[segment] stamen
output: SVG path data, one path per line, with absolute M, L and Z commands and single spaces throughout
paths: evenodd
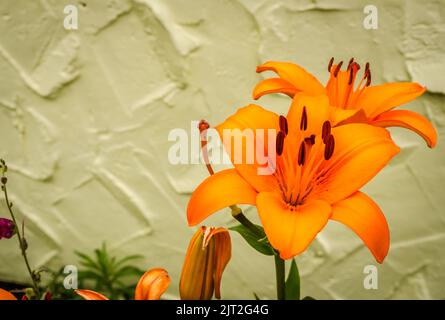
M 340 70 L 343 63 L 343 61 L 339 61 L 341 62 L 336 66 L 336 68 L 334 72 L 334 77 L 338 77 L 337 76 Z
M 332 156 L 334 151 L 335 143 L 334 136 L 331 134 L 330 133 L 328 137 L 326 140 L 324 155 L 325 160 L 329 160 Z
M 304 165 L 305 159 L 305 144 L 303 140 L 302 143 L 300 145 L 298 156 L 298 165 Z
M 283 131 L 279 131 L 276 138 L 276 152 L 280 157 L 283 152 L 284 144 L 285 133 Z
M 314 145 L 315 143 L 315 136 L 313 133 L 311 136 L 307 137 L 304 139 L 305 143 L 309 144 L 310 145 Z
M 369 87 L 371 83 L 371 73 L 370 69 L 368 69 L 367 74 L 366 88 L 367 87 Z
M 351 85 L 352 84 L 353 76 L 353 68 L 350 68 L 350 70 L 348 66 L 349 72 L 349 76 L 348 85 Z
M 307 116 L 306 108 L 304 105 L 303 109 L 300 125 L 300 130 L 305 130 L 303 131 L 307 130 L 308 123 Z
M 281 115 L 280 114 L 279 120 L 279 124 L 280 130 L 284 132 L 286 136 L 288 133 L 288 125 L 286 117 L 285 117 Z
M 334 57 L 331 57 L 331 58 L 328 65 L 328 71 L 330 72 L 334 61 Z
M 349 71 L 353 62 L 354 62 L 354 58 L 353 57 L 349 60 L 347 70 Z
M 323 124 L 322 129 L 322 139 L 325 144 L 327 144 L 328 141 L 326 140 L 328 139 L 330 134 L 331 134 L 331 125 L 329 121 L 325 121 Z
M 365 74 L 369 69 L 370 65 L 369 62 L 366 62 L 365 69 Z

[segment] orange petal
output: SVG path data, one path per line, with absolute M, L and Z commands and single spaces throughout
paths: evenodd
M 285 62 L 279 62 L 269 61 L 257 67 L 257 72 L 269 71 L 273 71 L 279 75 L 279 77 L 285 80 L 293 85 L 297 91 L 301 91 L 307 94 L 312 95 L 316 95 L 325 94 L 326 90 L 322 84 L 311 74 L 301 67 L 293 63 Z
M 140 279 L 136 287 L 135 292 L 135 300 L 159 300 L 162 295 L 167 289 L 171 281 L 167 271 L 161 268 L 154 268 L 144 273 L 144 274 Z
M 5 290 L 0 288 L 0 300 L 17 300 L 17 299 L 14 295 L 9 292 Z
M 423 94 L 426 90 L 424 87 L 416 83 L 406 82 L 402 82 L 398 83 L 388 83 L 380 85 L 368 87 L 361 93 L 353 107 L 363 109 L 369 118 L 373 118 L 384 112 L 388 111 L 396 107 L 411 101 Z
M 278 188 L 275 180 L 271 175 L 261 174 L 260 168 L 267 168 L 268 164 L 269 151 L 268 144 L 272 145 L 275 152 L 275 143 L 276 133 L 279 128 L 279 115 L 253 104 L 240 109 L 221 124 L 216 127 L 220 136 L 233 164 L 240 175 L 250 183 L 257 191 L 270 190 L 274 187 Z M 272 133 L 271 139 L 273 140 L 269 141 L 269 133 Z
M 229 232 L 223 228 L 218 228 L 214 234 L 215 240 L 215 260 L 214 282 L 215 296 L 217 299 L 221 299 L 221 283 L 222 277 L 224 270 L 231 258 L 231 240 Z
M 332 117 L 331 115 L 332 123 L 335 126 L 343 125 L 351 123 L 368 123 L 368 120 L 365 113 L 362 109 L 342 109 L 334 107 L 329 107 L 334 109 L 336 110 L 331 111 Z
M 405 110 L 394 110 L 383 113 L 370 122 L 374 125 L 384 127 L 389 127 L 393 126 L 402 127 L 409 129 L 415 132 L 421 136 L 426 142 L 429 147 L 432 148 L 436 145 L 437 141 L 437 133 L 435 129 L 430 122 L 424 117 L 417 113 L 411 111 Z
M 259 82 L 255 87 L 253 93 L 253 99 L 257 100 L 262 96 L 267 94 L 276 93 L 282 93 L 292 97 L 298 92 L 294 85 L 287 81 L 280 78 L 269 78 L 271 79 L 266 79 Z
M 334 153 L 331 159 L 323 163 L 318 174 L 321 177 L 309 198 L 322 198 L 332 204 L 344 199 L 357 191 L 380 171 L 389 161 L 393 156 L 397 154 L 400 150 L 391 139 L 389 133 L 385 129 L 365 124 L 349 124 L 333 128 L 332 131 L 335 141 Z
M 193 193 L 187 207 L 187 218 L 190 226 L 196 225 L 213 213 L 226 207 L 237 204 L 248 204 L 255 205 L 257 192 L 239 175 L 235 169 L 227 169 L 219 172 L 209 177 L 201 183 Z
M 329 106 L 329 101 L 327 95 L 310 96 L 303 93 L 296 94 L 288 111 L 287 118 L 289 126 L 289 130 L 293 130 L 300 131 L 300 127 L 303 111 L 305 108 L 307 117 L 307 129 L 304 134 L 308 136 L 312 134 L 316 135 L 320 133 L 324 122 L 330 119 L 331 112 L 335 110 Z
M 79 289 L 74 291 L 80 296 L 86 300 L 109 300 L 107 297 L 101 294 L 91 290 L 83 290 Z
M 358 192 L 347 198 L 333 205 L 333 211 L 331 219 L 342 223 L 350 228 L 360 237 L 379 263 L 382 263 L 387 254 L 389 249 L 390 239 L 388 224 L 381 210 L 373 200 L 363 193 Z
M 298 254 L 304 251 L 326 224 L 331 214 L 331 207 L 327 202 L 320 200 L 314 200 L 296 207 L 293 212 L 288 205 L 283 201 L 280 193 L 268 192 L 263 192 L 258 194 L 257 201 L 258 212 L 266 234 L 272 246 L 280 252 L 280 257 L 284 259 L 289 259 Z

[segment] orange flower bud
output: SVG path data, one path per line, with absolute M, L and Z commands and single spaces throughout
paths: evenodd
M 140 279 L 136 287 L 134 300 L 159 300 L 161 296 L 167 289 L 171 281 L 167 271 L 161 268 L 154 268 L 144 273 Z M 97 292 L 90 290 L 75 290 L 76 293 L 86 300 L 109 300 L 107 297 Z
M 167 271 L 161 268 L 156 268 L 148 271 L 141 277 L 136 287 L 135 294 L 135 300 L 159 300 L 161 296 L 167 289 L 171 281 Z
M 210 300 L 215 292 L 216 299 L 221 299 L 220 288 L 222 275 L 225 268 L 231 257 L 231 241 L 229 233 L 225 228 L 201 227 L 194 235 L 191 240 L 187 251 L 181 275 L 180 284 L 180 293 L 181 299 L 188 300 Z

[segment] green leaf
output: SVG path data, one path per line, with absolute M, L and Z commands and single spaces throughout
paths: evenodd
M 115 268 L 118 269 L 123 265 L 133 260 L 138 260 L 143 258 L 143 256 L 141 255 L 130 255 L 128 256 L 123 258 L 117 261 L 115 265 Z
M 301 300 L 316 300 L 316 299 L 310 296 L 306 296 Z
M 288 300 L 299 300 L 300 298 L 300 278 L 298 268 L 296 263 L 294 259 L 292 259 L 291 265 L 287 279 L 285 285 L 285 299 Z
M 75 254 L 79 257 L 81 261 L 80 262 L 81 265 L 88 268 L 98 270 L 96 271 L 100 271 L 100 266 L 98 266 L 94 260 L 85 254 L 77 251 L 75 251 Z
M 249 245 L 259 252 L 265 255 L 273 255 L 274 253 L 273 249 L 269 243 L 262 227 L 257 225 L 256 226 L 261 232 L 261 238 L 253 232 L 241 224 L 236 226 L 228 228 L 229 230 L 237 232 L 244 238 Z

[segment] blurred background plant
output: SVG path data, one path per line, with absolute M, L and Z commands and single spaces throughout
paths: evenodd
M 100 292 L 111 299 L 132 299 L 138 279 L 145 273 L 145 272 L 132 264 L 144 257 L 140 255 L 130 255 L 119 258 L 110 254 L 108 250 L 105 241 L 101 248 L 95 249 L 92 255 L 82 252 L 75 252 L 79 259 L 79 264 L 81 267 L 78 272 L 78 287 L 81 289 L 88 289 Z M 52 275 L 52 280 L 48 285 L 48 291 L 52 293 L 53 299 L 79 299 L 78 295 L 74 294 L 74 290 L 64 288 L 64 280 L 66 276 L 64 272 L 64 266 L 56 271 L 51 271 Z
M 47 300 L 54 299 L 78 299 L 78 295 L 75 294 L 73 289 L 67 289 L 64 285 L 64 281 L 67 276 L 64 266 L 57 270 L 52 270 L 44 266 L 33 268 L 29 262 L 27 254 L 28 246 L 25 236 L 25 224 L 23 220 L 19 223 L 12 209 L 14 205 L 9 200 L 7 188 L 7 184 L 8 180 L 6 176 L 8 167 L 3 159 L 0 159 L 0 182 L 2 191 L 4 195 L 6 206 L 12 220 L 4 218 L 0 218 L 0 239 L 10 239 L 17 235 L 19 246 L 17 246 L 23 257 L 32 283 L 32 287 L 10 283 L 2 283 L 2 287 L 10 290 L 24 300 L 41 299 Z M 78 288 L 84 289 L 88 289 L 101 292 L 111 299 L 131 299 L 134 295 L 134 290 L 139 279 L 144 273 L 144 271 L 131 264 L 144 257 L 140 255 L 130 255 L 119 258 L 110 254 L 104 241 L 101 247 L 94 250 L 93 254 L 89 255 L 83 252 L 75 251 L 79 259 L 78 265 L 80 266 L 77 275 L 77 280 Z M 20 229 L 16 226 L 22 225 Z

